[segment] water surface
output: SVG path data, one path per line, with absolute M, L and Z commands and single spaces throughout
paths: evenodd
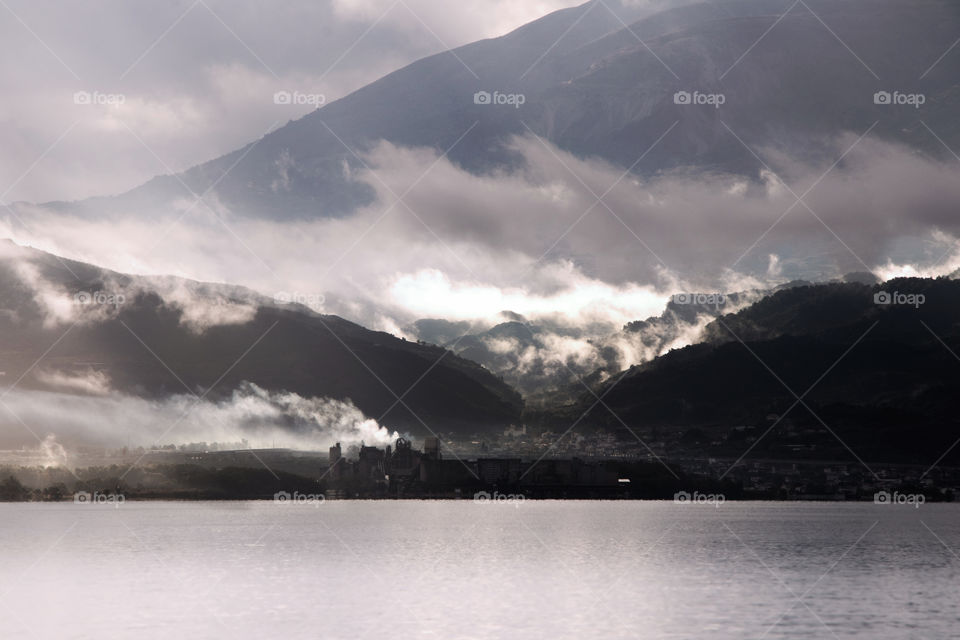
M 795 503 L 726 503 L 720 506 L 650 502 L 533 502 L 501 504 L 441 501 L 369 502 L 329 501 L 321 505 L 276 505 L 272 503 L 126 503 L 120 506 L 60 504 L 0 504 L 0 637 L 7 639 L 86 638 L 522 638 L 947 638 L 960 633 L 960 505 L 925 504 L 918 508 L 896 505 Z

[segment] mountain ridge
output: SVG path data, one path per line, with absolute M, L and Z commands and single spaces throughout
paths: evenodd
M 145 209 L 203 192 L 218 180 L 217 199 L 237 214 L 270 217 L 337 217 L 373 200 L 373 187 L 352 177 L 363 165 L 353 154 L 363 155 L 378 141 L 448 151 L 450 160 L 474 173 L 515 166 L 522 160 L 505 145 L 512 136 L 536 133 L 560 148 L 581 157 L 596 157 L 646 176 L 669 170 L 719 171 L 752 176 L 765 167 L 721 125 L 721 118 L 752 148 L 793 149 L 796 160 L 817 161 L 836 159 L 830 140 L 847 131 L 859 135 L 877 121 L 876 135 L 936 157 L 945 151 L 918 122 L 918 110 L 873 104 L 875 90 L 924 90 L 923 119 L 950 146 L 960 142 L 960 128 L 950 117 L 960 102 L 955 79 L 960 60 L 948 55 L 924 73 L 952 41 L 950 25 L 960 26 L 960 9 L 943 0 L 922 0 L 924 12 L 892 0 L 813 2 L 809 11 L 786 2 L 733 1 L 718 7 L 712 3 L 691 3 L 655 11 L 617 5 L 621 21 L 596 0 L 550 14 L 500 37 L 478 41 L 418 60 L 235 150 L 174 175 L 159 176 L 123 194 L 49 206 L 91 213 Z M 725 93 L 723 109 L 676 105 L 671 98 L 679 90 Z M 473 104 L 473 93 L 484 90 L 527 95 L 522 109 Z M 638 162 L 637 158 L 673 124 L 681 125 Z M 897 49 L 892 43 L 910 40 L 913 46 Z M 775 25 L 775 38 L 759 37 Z M 820 77 L 815 87 L 804 79 Z
M 747 443 L 733 441 L 738 429 L 754 434 L 757 456 L 787 459 L 796 455 L 796 446 L 811 447 L 806 454 L 845 460 L 853 451 L 865 459 L 932 463 L 952 446 L 960 432 L 960 423 L 953 409 L 955 391 L 960 385 L 960 303 L 960 282 L 946 277 L 936 279 L 900 278 L 879 284 L 833 283 L 798 287 L 780 291 L 733 314 L 721 316 L 707 326 L 704 342 L 676 350 L 614 376 L 545 420 L 553 429 L 582 414 L 583 425 L 621 433 L 629 441 L 631 429 L 645 438 L 674 438 L 678 444 L 686 433 L 699 433 L 698 455 L 739 457 Z M 955 452 L 943 464 L 956 464 L 960 459 Z M 887 294 L 902 294 L 892 302 L 882 302 Z
M 147 398 L 161 398 L 186 392 L 217 401 L 228 397 L 244 383 L 252 383 L 268 391 L 352 401 L 363 413 L 389 428 L 426 436 L 438 431 L 468 433 L 506 427 L 519 421 L 522 401 L 518 394 L 479 365 L 436 347 L 409 342 L 384 332 L 371 331 L 340 317 L 317 314 L 302 306 L 277 303 L 242 287 L 213 285 L 178 279 L 129 276 L 7 244 L 0 253 L 0 355 L 5 377 L 27 390 L 54 390 L 48 380 L 91 379 L 109 384 L 109 391 Z

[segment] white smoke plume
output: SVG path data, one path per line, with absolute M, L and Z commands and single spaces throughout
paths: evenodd
M 39 445 L 40 452 L 43 459 L 41 466 L 46 468 L 55 467 L 59 467 L 70 468 L 70 458 L 65 447 L 58 442 L 53 434 L 48 434 Z

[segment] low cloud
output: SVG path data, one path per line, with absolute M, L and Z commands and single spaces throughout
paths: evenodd
M 599 161 L 579 159 L 527 136 L 511 143 L 525 161 L 518 171 L 473 175 L 426 149 L 405 149 L 383 142 L 364 157 L 369 166 L 352 175 L 377 191 L 377 201 L 345 218 L 282 222 L 235 217 L 213 195 L 192 211 L 158 209 L 120 217 L 73 216 L 48 207 L 21 208 L 26 225 L 8 216 L 0 232 L 24 243 L 128 273 L 169 275 L 250 286 L 270 301 L 282 294 L 317 311 L 335 313 L 372 327 L 398 333 L 419 317 L 438 317 L 495 323 L 508 308 L 534 321 L 612 327 L 660 313 L 669 294 L 681 291 L 736 291 L 773 286 L 793 279 L 824 280 L 852 271 L 873 271 L 880 274 L 949 272 L 955 263 L 960 220 L 953 214 L 960 195 L 954 167 L 923 158 L 912 151 L 871 138 L 863 139 L 838 166 L 818 181 L 826 167 L 800 165 L 769 153 L 780 174 L 765 171 L 753 181 L 741 176 L 673 173 L 647 179 L 622 175 L 622 170 Z M 184 309 L 184 321 L 198 328 L 222 322 L 245 322 L 256 304 L 237 299 L 200 308 L 204 295 L 153 285 L 167 301 Z M 63 321 L 70 307 L 34 282 L 51 322 Z M 816 184 L 802 204 L 792 195 Z M 838 155 L 853 142 L 837 140 Z M 394 197 L 416 184 L 400 203 Z M 610 190 L 601 203 L 593 196 Z
M 42 385 L 57 391 L 87 395 L 105 396 L 111 392 L 110 379 L 104 372 L 90 369 L 80 372 L 68 372 L 44 369 L 40 369 L 33 372 L 34 379 Z
M 543 401 L 556 402 L 553 392 L 566 388 L 576 395 L 585 392 L 583 381 L 599 382 L 630 366 L 644 363 L 666 353 L 701 341 L 704 328 L 720 313 L 734 313 L 765 296 L 765 291 L 753 290 L 726 297 L 723 305 L 712 309 L 695 307 L 678 312 L 677 306 L 670 306 L 660 314 L 645 321 L 631 323 L 625 327 L 596 323 L 579 327 L 548 323 L 533 325 L 524 323 L 509 325 L 479 336 L 480 349 L 473 339 L 450 341 L 449 346 L 466 357 L 474 358 L 503 377 L 510 384 L 524 393 L 529 404 L 537 404 Z
M 264 297 L 259 297 L 235 287 L 204 283 L 198 283 L 170 277 L 151 277 L 145 279 L 145 286 L 141 286 L 136 293 L 153 293 L 160 296 L 166 305 L 181 312 L 180 323 L 194 333 L 200 333 L 213 326 L 245 324 L 254 318 L 258 307 L 268 301 Z
M 171 396 L 162 400 L 149 400 L 112 391 L 95 395 L 51 391 L 15 390 L 6 395 L 0 409 L 0 441 L 5 448 L 37 445 L 35 433 L 46 437 L 45 443 L 59 442 L 68 448 L 84 445 L 117 446 L 121 443 L 147 447 L 156 444 L 182 444 L 194 442 L 236 442 L 246 439 L 254 447 L 273 445 L 319 451 L 338 441 L 348 444 L 363 442 L 383 446 L 400 437 L 366 416 L 349 401 L 303 396 L 288 392 L 270 392 L 250 383 L 244 383 L 229 397 L 219 401 L 203 400 L 184 394 Z
M 200 333 L 213 326 L 243 324 L 253 319 L 259 306 L 268 302 L 267 298 L 240 287 L 191 281 L 173 277 L 151 276 L 137 278 L 98 269 L 91 275 L 86 267 L 70 266 L 67 262 L 8 243 L 0 243 L 0 268 L 5 268 L 19 283 L 19 291 L 4 289 L 6 307 L 15 313 L 24 311 L 22 303 L 27 298 L 46 328 L 75 324 L 94 324 L 117 316 L 121 309 L 141 296 L 152 295 L 160 298 L 164 306 L 179 313 L 181 325 L 195 333 Z M 76 270 L 84 270 L 82 278 Z

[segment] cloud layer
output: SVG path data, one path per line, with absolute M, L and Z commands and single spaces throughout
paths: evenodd
M 179 210 L 160 210 L 114 218 L 73 217 L 48 208 L 21 209 L 26 226 L 8 215 L 0 235 L 63 255 L 130 273 L 172 275 L 248 286 L 271 298 L 300 301 L 316 310 L 337 313 L 367 325 L 395 331 L 420 316 L 498 322 L 502 310 L 516 311 L 531 320 L 551 319 L 581 326 L 593 323 L 613 326 L 659 314 L 670 294 L 680 291 L 734 291 L 799 279 L 824 279 L 852 271 L 951 271 L 955 266 L 958 219 L 953 214 L 960 192 L 953 167 L 919 157 L 915 153 L 868 138 L 860 142 L 837 168 L 785 165 L 778 176 L 767 171 L 754 182 L 738 176 L 669 174 L 642 181 L 601 162 L 576 158 L 533 138 L 518 138 L 512 145 L 526 162 L 517 172 L 471 175 L 429 150 L 399 148 L 383 142 L 365 158 L 369 167 L 354 176 L 377 190 L 378 201 L 346 218 L 290 222 L 253 220 L 197 207 L 184 217 Z M 250 307 L 220 308 L 221 319 L 242 321 Z M 173 302 L 181 295 L 174 281 L 155 280 Z M 853 140 L 837 140 L 838 155 Z M 200 326 L 213 311 L 197 311 Z M 416 185 L 400 202 L 394 196 Z M 796 198 L 813 185 L 802 203 Z M 600 203 L 594 196 L 610 190 Z
M 234 443 L 246 439 L 252 447 L 278 446 L 321 451 L 335 442 L 384 446 L 394 441 L 400 434 L 389 431 L 361 413 L 352 403 L 324 398 L 306 398 L 294 393 L 272 393 L 247 382 L 222 401 L 199 400 L 189 395 L 175 395 L 162 400 L 148 400 L 115 392 L 84 394 L 75 385 L 67 392 L 15 390 L 4 397 L 0 409 L 0 446 L 7 448 L 38 444 L 49 448 L 54 439 L 69 449 L 78 446 L 116 446 L 129 443 L 132 447 L 199 442 Z

